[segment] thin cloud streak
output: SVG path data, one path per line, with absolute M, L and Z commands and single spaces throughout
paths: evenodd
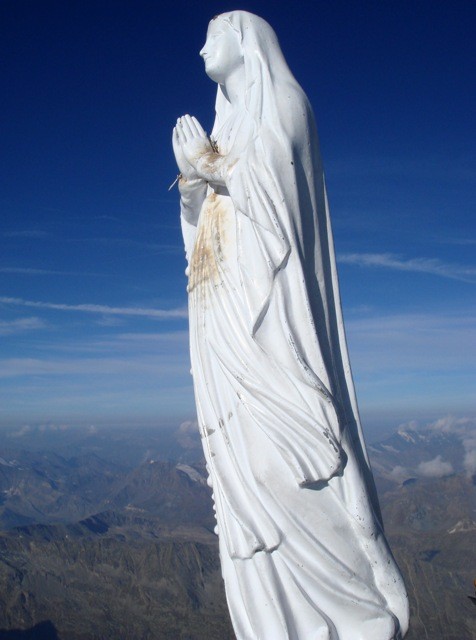
M 467 246 L 471 246 L 476 245 L 476 238 L 438 238 L 437 242 L 444 244 L 454 245 Z
M 89 243 L 104 244 L 109 246 L 124 247 L 130 247 L 168 253 L 180 253 L 184 251 L 180 243 L 175 244 L 155 243 L 138 240 L 130 238 L 100 237 L 90 237 L 88 238 L 72 238 L 68 239 L 69 242 L 78 243 Z
M 425 161 L 420 158 L 411 160 L 407 157 L 384 157 L 380 155 L 378 157 L 372 156 L 355 156 L 344 160 L 330 159 L 326 160 L 327 175 L 333 175 L 351 176 L 356 178 L 373 176 L 381 179 L 408 176 L 434 181 L 437 176 L 440 181 L 456 180 L 463 181 L 474 181 L 476 174 L 473 166 L 461 162 L 450 165 L 440 157 L 428 157 Z
M 67 359 L 11 358 L 0 360 L 0 379 L 10 379 L 26 376 L 72 376 L 78 378 L 85 376 L 120 376 L 129 378 L 140 375 L 153 376 L 154 384 L 158 384 L 159 376 L 178 376 L 185 378 L 188 364 L 187 353 L 165 355 L 159 354 L 146 357 L 142 355 L 138 357 L 80 358 Z M 95 396 L 99 389 L 93 392 L 90 386 L 91 397 Z
M 4 321 L 0 320 L 0 335 L 4 336 L 7 335 L 11 335 L 28 331 L 42 329 L 47 326 L 42 320 L 36 317 L 29 317 L 25 318 L 21 318 L 10 321 Z
M 476 316 L 468 309 L 465 314 L 456 312 L 442 317 L 431 314 L 403 314 L 347 319 L 346 326 L 352 360 L 357 372 L 369 374 L 373 377 L 384 372 L 401 372 L 408 376 L 410 372 L 425 371 L 428 375 L 432 372 L 449 372 L 474 370 L 474 358 L 469 345 L 473 344 L 476 338 Z
M 437 259 L 433 258 L 418 258 L 404 259 L 397 255 L 389 253 L 380 254 L 368 253 L 348 253 L 337 256 L 340 263 L 356 265 L 362 267 L 381 267 L 401 271 L 424 273 L 457 280 L 470 283 L 476 283 L 476 268 L 444 263 Z
M 2 235 L 7 238 L 19 238 L 38 239 L 42 239 L 50 237 L 50 235 L 48 232 L 41 230 L 36 230 L 32 229 L 30 230 L 8 231 L 4 231 Z
M 171 353 L 178 357 L 184 354 L 188 357 L 189 345 L 189 335 L 187 330 L 161 333 L 142 332 L 138 333 L 121 333 L 104 338 L 96 339 L 89 337 L 85 340 L 77 341 L 66 340 L 59 343 L 43 343 L 37 348 L 44 352 L 63 354 L 92 354 L 104 356 L 126 354 L 136 355 L 144 353 L 148 354 L 157 352 L 162 354 Z
M 106 305 L 86 304 L 71 305 L 37 301 L 26 300 L 18 298 L 0 296 L 0 303 L 2 304 L 27 307 L 41 309 L 46 309 L 64 311 L 72 311 L 105 315 L 131 316 L 161 319 L 184 318 L 188 318 L 188 312 L 186 308 L 178 308 L 165 310 L 136 307 L 111 307 Z
M 29 275 L 45 275 L 74 276 L 101 276 L 101 274 L 85 272 L 63 271 L 34 268 L 12 267 L 0 267 L 0 273 L 8 274 Z
M 64 275 L 64 272 L 57 271 L 53 270 L 40 269 L 32 268 L 8 267 L 0 267 L 0 273 L 10 274 L 33 275 Z

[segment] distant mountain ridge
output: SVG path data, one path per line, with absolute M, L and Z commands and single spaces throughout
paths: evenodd
M 411 607 L 411 625 L 407 639 L 436 638 L 443 640 L 465 640 L 476 636 L 476 609 L 467 597 L 476 574 L 474 550 L 476 546 L 476 477 L 471 464 L 476 443 L 476 432 L 473 421 L 446 418 L 424 427 L 409 425 L 402 426 L 390 437 L 369 447 L 369 451 L 379 494 L 386 532 L 397 561 L 403 572 L 409 594 Z
M 162 451 L 159 434 L 151 431 L 61 434 L 54 449 L 41 449 L 43 434 L 11 440 L 4 436 L 0 465 L 0 640 L 4 630 L 33 628 L 47 618 L 58 640 L 148 640 L 178 638 L 184 640 L 233 639 L 221 580 L 215 524 L 198 435 L 190 422 L 183 429 L 167 433 Z M 475 481 L 470 464 L 474 431 L 470 424 L 449 420 L 423 428 L 407 425 L 385 440 L 369 447 L 387 534 L 405 578 L 411 602 L 411 630 L 406 640 L 420 640 L 425 637 L 446 640 L 465 640 L 476 636 L 476 608 L 467 597 L 476 573 L 473 561 L 476 538 Z

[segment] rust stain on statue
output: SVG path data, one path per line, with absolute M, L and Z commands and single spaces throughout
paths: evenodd
M 223 223 L 225 212 L 219 195 L 212 193 L 206 199 L 201 213 L 196 240 L 190 263 L 188 293 L 199 287 L 204 290 L 202 286 L 211 281 L 215 285 L 220 284 L 221 280 L 219 263 L 223 261 L 224 227 Z

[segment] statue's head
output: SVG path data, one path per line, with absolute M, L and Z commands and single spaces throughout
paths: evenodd
M 217 124 L 227 116 L 230 104 L 227 93 L 227 81 L 236 72 L 235 94 L 237 90 L 244 99 L 244 107 L 259 128 L 264 117 L 271 121 L 280 115 L 277 106 L 277 98 L 291 86 L 298 87 L 287 65 L 282 53 L 275 33 L 271 26 L 262 18 L 246 11 L 237 10 L 216 16 L 209 24 L 206 42 L 200 53 L 204 60 L 207 75 L 219 85 L 216 104 Z
M 224 83 L 227 77 L 243 64 L 243 53 L 241 33 L 233 24 L 231 20 L 231 14 L 225 13 L 212 19 L 209 25 L 205 44 L 201 50 L 200 54 L 204 60 L 206 73 L 211 79 L 220 84 Z

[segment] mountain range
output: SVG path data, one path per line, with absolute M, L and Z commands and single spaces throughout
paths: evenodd
M 166 430 L 92 430 L 41 428 L 0 433 L 0 638 L 35 638 L 50 640 L 171 639 L 233 638 L 221 578 L 214 518 L 198 434 L 192 422 Z M 466 640 L 476 636 L 476 608 L 469 598 L 475 573 L 474 550 L 476 538 L 475 481 L 471 465 L 475 437 L 474 424 L 447 419 L 442 424 L 401 426 L 390 438 L 369 447 L 381 503 L 386 532 L 405 579 L 411 603 L 411 628 L 407 639 Z

